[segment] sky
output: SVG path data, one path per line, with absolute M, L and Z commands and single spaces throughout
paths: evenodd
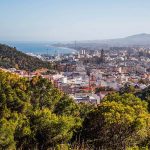
M 118 38 L 141 33 L 150 33 L 150 0 L 0 0 L 0 40 L 3 41 L 61 41 L 84 40 L 96 40 Z

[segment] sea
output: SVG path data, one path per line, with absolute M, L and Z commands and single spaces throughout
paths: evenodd
M 76 53 L 76 50 L 70 48 L 62 47 L 56 47 L 52 45 L 56 43 L 52 42 L 3 42 L 1 43 L 6 44 L 12 47 L 16 47 L 16 49 L 25 53 L 32 54 L 40 55 L 43 54 L 51 55 L 52 56 L 56 55 L 60 54 L 58 55 L 69 54 Z

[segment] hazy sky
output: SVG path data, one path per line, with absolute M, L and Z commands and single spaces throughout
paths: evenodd
M 134 34 L 143 33 L 150 33 L 150 0 L 0 0 L 0 40 L 21 41 L 56 41 L 87 40 L 91 40 L 113 38 L 122 37 Z

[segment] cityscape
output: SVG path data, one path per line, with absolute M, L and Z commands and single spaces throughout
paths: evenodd
M 78 48 L 76 47 L 77 52 L 75 53 L 61 55 L 57 54 L 53 56 L 47 55 L 48 54 L 42 55 L 33 55 L 39 58 L 44 61 L 53 62 L 55 66 L 56 71 L 48 73 L 48 69 L 43 69 L 33 72 L 27 72 L 24 70 L 18 70 L 14 68 L 9 68 L 8 71 L 15 73 L 23 77 L 28 77 L 30 78 L 38 75 L 48 79 L 53 82 L 56 87 L 65 93 L 69 94 L 77 103 L 82 102 L 88 103 L 100 104 L 100 100 L 104 98 L 108 93 L 112 93 L 114 91 L 119 91 L 124 85 L 128 84 L 139 89 L 144 89 L 150 85 L 150 48 L 134 47 L 113 47 L 109 50 L 103 50 L 105 49 L 98 50 L 94 50 Z M 97 89 L 101 89 L 98 93 Z
M 17 0 L 10 1 L 6 0 L 0 0 L 0 17 L 1 21 L 0 26 L 0 150 L 150 150 L 150 18 L 150 0 L 127 0 L 123 1 L 117 0 L 78 0 L 74 1 L 66 0 L 61 1 L 57 0 L 27 0 L 23 1 Z

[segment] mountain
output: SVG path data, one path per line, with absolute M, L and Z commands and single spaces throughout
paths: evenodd
M 51 64 L 49 62 L 45 62 L 37 58 L 30 56 L 19 51 L 14 48 L 10 47 L 6 45 L 0 44 L 0 67 L 9 68 L 15 68 L 19 69 L 28 70 L 32 71 L 40 68 L 46 68 L 51 69 Z
M 150 46 L 150 34 L 142 33 L 143 34 L 139 34 L 130 36 L 123 38 L 116 39 L 104 40 L 98 42 L 103 43 L 110 45 L 108 46 Z
M 101 48 L 118 47 L 126 47 L 131 46 L 129 47 L 136 46 L 140 46 L 149 47 L 150 45 L 150 34 L 142 33 L 143 34 L 139 34 L 130 36 L 123 38 L 112 39 L 102 40 L 95 40 L 81 41 L 77 41 L 76 44 L 77 47 L 82 47 L 97 48 Z M 55 46 L 62 46 L 74 48 L 75 47 L 75 43 L 70 43 L 66 44 L 58 43 L 60 44 L 55 44 Z

